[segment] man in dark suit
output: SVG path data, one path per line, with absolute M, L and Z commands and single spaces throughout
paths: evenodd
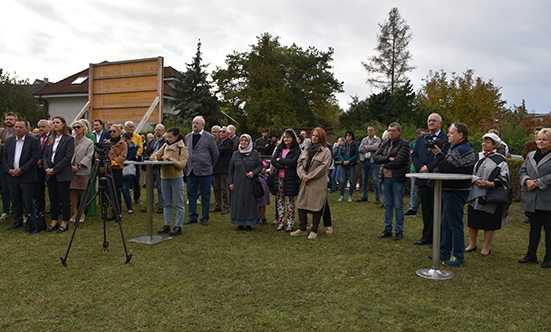
M 46 186 L 45 177 L 45 171 L 41 160 L 44 154 L 44 149 L 47 145 L 47 141 L 49 137 L 50 129 L 49 125 L 48 120 L 40 120 L 37 125 L 37 127 L 39 130 L 39 135 L 33 136 L 39 140 L 40 154 L 40 158 L 37 163 L 37 181 L 35 187 L 35 202 L 34 207 L 38 215 L 39 214 L 44 214 L 45 208 L 45 190 Z
M 92 130 L 92 135 L 93 133 L 95 139 L 94 144 L 100 143 L 105 141 L 109 139 L 110 135 L 109 130 L 103 130 L 103 121 L 100 119 L 95 119 L 94 121 L 93 119 Z
M 219 154 L 219 157 L 213 169 L 213 183 L 215 198 L 215 207 L 210 212 L 221 212 L 221 214 L 225 214 L 229 213 L 229 206 L 228 173 L 230 161 L 234 152 L 233 147 L 233 141 L 229 137 L 230 131 L 225 126 L 220 129 L 220 139 L 216 142 Z
M 436 113 L 431 113 L 428 118 L 428 133 L 424 135 L 419 136 L 416 142 L 411 157 L 417 173 L 428 173 L 433 172 L 436 166 L 434 158 L 434 154 L 429 148 L 425 147 L 425 142 L 443 141 L 442 153 L 446 154 L 450 146 L 447 135 L 441 131 L 442 119 L 440 115 Z M 424 227 L 422 233 L 422 238 L 414 243 L 416 245 L 432 244 L 433 234 L 434 195 L 433 187 L 429 186 L 427 180 L 420 179 L 416 179 L 415 184 L 419 186 L 418 194 L 421 200 L 423 220 Z
M 37 182 L 36 164 L 40 156 L 40 150 L 39 141 L 27 132 L 27 121 L 23 119 L 19 119 L 15 121 L 15 136 L 10 137 L 6 140 L 2 155 L 2 163 L 4 168 L 7 172 L 7 180 L 14 212 L 14 224 L 8 230 L 19 228 L 23 226 L 24 215 L 29 216 L 34 215 L 34 211 L 32 198 L 35 196 L 32 193 L 36 180 Z M 27 223 L 26 232 L 30 234 L 39 232 L 47 228 L 45 222 L 38 224 L 36 218 L 29 218 Z M 24 205 L 27 211 L 23 211 Z
M 166 139 L 164 138 L 165 128 L 163 124 L 159 124 L 155 127 L 155 131 L 154 138 L 147 145 L 144 150 L 144 159 L 148 160 L 151 155 L 155 153 L 166 143 Z M 164 198 L 162 192 L 160 172 L 160 165 L 154 165 L 151 170 L 152 174 L 152 178 L 151 185 L 157 188 L 158 196 L 158 208 L 157 213 L 160 214 L 164 213 Z M 143 212 L 147 212 L 146 207 L 140 210 Z

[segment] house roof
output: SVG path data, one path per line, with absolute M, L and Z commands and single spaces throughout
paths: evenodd
M 88 77 L 89 69 L 84 70 L 74 74 L 56 83 L 44 87 L 32 93 L 37 96 L 76 94 L 88 94 L 89 84 L 88 85 L 89 80 L 87 79 L 80 84 L 71 84 L 80 77 Z M 175 78 L 179 72 L 172 67 L 169 66 L 164 68 L 164 95 L 172 96 L 173 92 L 165 80 L 168 78 Z

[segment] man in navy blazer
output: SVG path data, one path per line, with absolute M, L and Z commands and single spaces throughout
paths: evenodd
M 45 208 L 45 190 L 46 186 L 45 177 L 45 171 L 41 160 L 44 154 L 44 150 L 48 143 L 48 140 L 50 136 L 50 128 L 48 120 L 43 120 L 38 121 L 37 128 L 39 129 L 39 133 L 40 134 L 33 136 L 39 140 L 40 154 L 40 158 L 37 163 L 37 179 L 35 187 L 35 191 L 34 206 L 37 214 L 44 214 Z
M 23 226 L 23 221 L 24 217 L 23 206 L 28 210 L 25 213 L 26 216 L 34 215 L 33 200 L 34 195 L 32 193 L 36 180 L 37 182 L 36 164 L 40 156 L 40 150 L 39 141 L 27 132 L 27 121 L 23 119 L 17 119 L 14 127 L 15 135 L 7 139 L 2 154 L 2 164 L 7 173 L 7 180 L 14 212 L 14 224 L 8 230 L 19 228 Z M 38 225 L 29 218 L 26 229 L 26 233 L 37 233 L 47 228 L 45 223 Z M 34 217 L 34 221 L 38 220 Z
M 434 153 L 429 149 L 425 147 L 425 142 L 431 142 L 435 140 L 440 140 L 444 142 L 443 151 L 445 155 L 450 147 L 447 135 L 441 131 L 442 119 L 440 115 L 436 113 L 431 113 L 428 118 L 428 133 L 424 135 L 419 135 L 412 153 L 412 160 L 417 173 L 429 173 L 434 171 L 436 164 L 434 158 Z M 419 190 L 418 194 L 421 200 L 423 220 L 424 227 L 422 233 L 422 238 L 414 243 L 416 245 L 432 244 L 433 234 L 434 193 L 433 188 L 427 184 L 427 180 L 420 179 L 416 179 L 415 184 L 419 186 Z
M 192 126 L 193 132 L 186 135 L 186 144 L 188 148 L 188 160 L 186 168 L 186 174 L 188 177 L 188 186 L 187 190 L 189 202 L 189 220 L 185 224 L 197 223 L 198 216 L 197 211 L 197 191 L 199 186 L 201 191 L 202 211 L 201 222 L 203 226 L 208 226 L 213 168 L 219 157 L 219 153 L 214 136 L 204 130 L 205 122 L 203 116 L 198 116 L 193 119 Z

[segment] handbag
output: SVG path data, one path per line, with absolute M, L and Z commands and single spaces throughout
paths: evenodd
M 486 195 L 486 202 L 489 203 L 499 205 L 508 205 L 512 204 L 513 198 L 513 194 L 512 189 L 508 183 L 501 183 L 501 182 L 493 188 L 489 190 Z
M 255 176 L 251 179 L 250 179 L 253 183 L 253 192 L 254 196 L 256 199 L 261 198 L 264 196 L 264 189 L 258 178 L 258 176 Z M 243 155 L 241 160 L 243 164 L 244 169 L 245 167 L 244 158 Z
M 123 171 L 123 178 L 131 178 L 136 176 L 136 168 L 135 164 L 128 164 L 124 166 Z

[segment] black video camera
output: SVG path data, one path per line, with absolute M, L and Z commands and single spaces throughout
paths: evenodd
M 115 143 L 99 142 L 101 143 L 96 143 L 95 148 L 96 146 L 96 151 L 98 155 L 98 159 L 102 161 L 110 160 L 108 154 L 111 148 L 114 144 Z
M 424 147 L 429 149 L 433 149 L 437 146 L 440 150 L 443 150 L 445 142 L 444 140 L 436 138 L 429 141 L 433 136 L 430 134 L 428 134 L 425 136 Z

